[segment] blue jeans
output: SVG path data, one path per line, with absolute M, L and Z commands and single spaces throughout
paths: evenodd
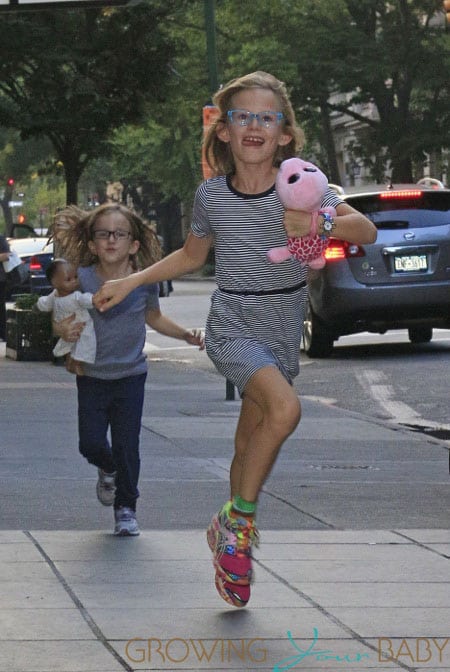
M 144 389 L 147 373 L 115 380 L 106 380 L 85 376 L 77 376 L 78 405 L 79 448 L 81 454 L 92 464 L 108 473 L 116 472 L 116 491 L 114 508 L 125 506 L 135 510 L 137 497 L 139 497 L 138 482 L 140 466 L 139 443 L 144 396 Z M 108 428 L 110 431 L 111 443 L 108 439 Z

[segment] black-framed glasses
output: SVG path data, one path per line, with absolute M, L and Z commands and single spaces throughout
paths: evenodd
M 114 230 L 99 229 L 93 231 L 93 240 L 109 240 L 111 236 L 116 240 L 123 240 L 127 239 L 131 237 L 131 233 L 120 229 Z
M 284 113 L 269 110 L 255 113 L 242 109 L 227 110 L 228 118 L 232 124 L 236 124 L 242 126 L 248 126 L 254 118 L 258 123 L 258 125 L 267 128 L 274 128 L 281 122 L 284 117 Z

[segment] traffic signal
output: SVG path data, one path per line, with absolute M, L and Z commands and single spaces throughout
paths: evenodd
M 443 7 L 445 15 L 445 25 L 447 29 L 450 29 L 450 0 L 443 0 Z
M 17 220 L 18 224 L 24 224 L 26 219 L 26 216 L 23 214 L 19 214 Z
M 9 187 L 10 185 L 10 187 L 14 186 L 15 181 L 14 178 L 8 178 L 7 183 Z
M 209 129 L 216 120 L 220 115 L 220 111 L 216 106 L 212 105 L 205 105 L 202 112 L 203 122 L 203 138 L 204 140 Z M 204 146 L 202 146 L 202 155 L 201 160 L 203 177 L 205 180 L 213 176 L 212 170 L 207 162 L 205 154 Z

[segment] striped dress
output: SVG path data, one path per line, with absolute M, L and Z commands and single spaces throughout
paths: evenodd
M 267 252 L 270 248 L 284 246 L 288 243 L 283 223 L 284 209 L 273 186 L 264 193 L 247 195 L 234 190 L 228 177 L 222 176 L 205 181 L 197 190 L 193 209 L 192 232 L 197 238 L 212 235 L 215 247 L 216 279 L 218 287 L 212 295 L 205 336 L 207 353 L 219 371 L 236 385 L 241 395 L 247 383 L 255 372 L 266 366 L 276 366 L 289 382 L 298 374 L 300 344 L 302 333 L 304 309 L 307 294 L 306 283 L 307 269 L 293 258 L 278 264 L 268 262 Z M 332 190 L 328 190 L 321 207 L 331 206 L 336 208 L 342 201 Z

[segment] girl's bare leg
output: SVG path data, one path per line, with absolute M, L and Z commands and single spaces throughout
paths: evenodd
M 239 489 L 241 479 L 242 467 L 245 454 L 248 445 L 253 434 L 263 418 L 263 414 L 259 406 L 248 396 L 244 396 L 242 400 L 241 410 L 235 436 L 235 452 L 230 471 L 230 476 L 231 498 L 236 495 L 240 494 Z
M 232 496 L 238 494 L 247 501 L 256 502 L 260 491 L 273 466 L 282 444 L 295 429 L 301 417 L 301 409 L 300 402 L 293 388 L 276 368 L 269 366 L 258 371 L 250 380 L 246 386 L 235 438 L 235 454 L 231 467 L 230 476 Z

